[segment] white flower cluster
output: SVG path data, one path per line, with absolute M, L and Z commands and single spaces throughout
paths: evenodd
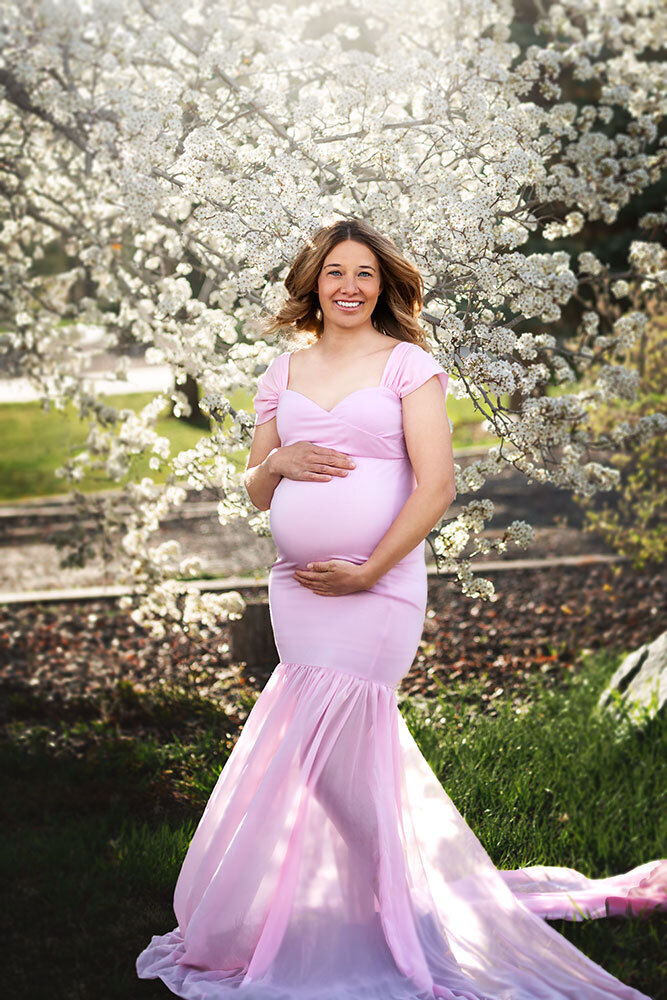
M 640 286 L 640 290 L 644 292 L 648 291 L 663 290 L 667 287 L 667 248 L 656 242 L 645 242 L 636 240 L 631 243 L 628 257 L 631 264 L 637 271 L 645 275 L 645 279 Z
M 647 414 L 642 416 L 636 421 L 632 436 L 636 437 L 641 444 L 643 444 L 654 438 L 664 439 L 667 434 L 667 415 L 661 412 Z
M 618 446 L 623 446 L 631 442 L 643 444 L 656 437 L 664 438 L 667 433 L 667 415 L 659 412 L 640 416 L 631 423 L 627 421 L 622 421 L 609 431 L 610 442 Z
M 620 471 L 607 466 L 603 466 L 596 462 L 587 462 L 580 470 L 577 492 L 584 496 L 590 496 L 599 491 L 607 491 L 616 487 L 620 479 Z
M 524 257 L 515 277 L 507 282 L 510 307 L 528 317 L 538 317 L 544 322 L 553 322 L 560 319 L 561 313 L 560 305 L 565 304 L 571 298 L 577 287 L 577 280 L 569 266 L 569 256 L 560 250 L 550 255 L 544 254 L 535 254 Z
M 474 576 L 471 567 L 469 563 L 463 563 L 457 570 L 457 576 L 461 583 L 462 592 L 471 598 L 477 598 L 487 600 L 492 599 L 495 594 L 495 587 L 491 580 Z
M 667 211 L 655 212 L 645 213 L 639 220 L 639 227 L 647 229 L 662 229 L 667 228 Z
M 446 523 L 435 539 L 434 548 L 436 554 L 449 558 L 457 557 L 463 552 L 472 534 L 483 530 L 485 522 L 492 517 L 494 508 L 493 502 L 489 498 L 469 502 L 452 522 Z
M 535 532 L 532 526 L 526 522 L 521 520 L 514 520 L 508 526 L 505 531 L 506 540 L 511 542 L 522 548 L 527 548 L 533 543 L 535 536 Z
M 522 405 L 522 420 L 513 427 L 511 433 L 512 442 L 519 449 L 526 450 L 563 444 L 563 430 L 586 419 L 586 408 L 577 396 L 562 395 L 556 397 L 526 398 Z
M 230 411 L 231 405 L 227 397 L 221 393 L 208 392 L 200 400 L 200 408 L 205 412 L 209 413 L 217 420 L 222 422 Z
M 579 268 L 582 273 L 587 273 L 596 276 L 601 275 L 604 266 L 592 252 L 587 251 L 579 254 L 578 257 Z
M 516 350 L 520 357 L 525 360 L 531 360 L 537 357 L 537 344 L 535 336 L 528 332 L 523 332 L 517 339 L 516 346 Z
M 437 340 L 441 350 L 448 356 L 458 352 L 466 342 L 467 338 L 467 333 L 465 325 L 461 318 L 450 314 L 443 316 L 440 322 L 437 331 Z
M 620 355 L 625 354 L 645 332 L 648 322 L 648 318 L 645 313 L 634 311 L 623 315 L 616 320 L 613 325 L 614 335 L 613 339 L 615 352 Z
M 203 592 L 198 589 L 189 589 L 186 594 L 183 606 L 182 619 L 190 633 L 198 634 L 202 627 L 213 629 L 226 620 L 233 620 L 241 618 L 247 604 L 238 591 L 230 591 L 219 594 Z
M 505 327 L 499 326 L 491 328 L 483 324 L 473 327 L 473 335 L 475 335 L 480 343 L 487 350 L 499 354 L 504 354 L 512 352 L 517 345 L 518 337 L 513 331 Z
M 639 373 L 635 370 L 630 370 L 618 365 L 603 365 L 599 372 L 596 384 L 600 387 L 606 398 L 617 397 L 631 401 L 635 399 L 639 385 Z
M 585 222 L 585 218 L 581 212 L 576 211 L 568 214 L 562 223 L 554 222 L 548 223 L 544 228 L 542 234 L 545 239 L 550 240 L 571 236 L 581 231 Z
M 619 299 L 627 296 L 630 294 L 631 286 L 626 280 L 620 279 L 612 283 L 611 290 L 615 298 Z
M 463 376 L 479 384 L 486 383 L 490 389 L 499 395 L 506 392 L 511 394 L 516 386 L 515 369 L 520 367 L 512 364 L 511 362 L 496 358 L 492 355 L 478 351 L 469 353 L 461 362 L 459 368 Z

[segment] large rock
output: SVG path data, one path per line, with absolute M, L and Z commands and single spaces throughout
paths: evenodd
M 613 709 L 615 703 L 618 699 L 614 692 L 620 693 L 622 707 L 625 707 L 630 718 L 636 721 L 654 717 L 656 714 L 664 712 L 667 699 L 667 632 L 663 632 L 657 639 L 640 647 L 627 656 L 612 677 L 607 687 L 603 692 L 598 702 L 598 708 Z

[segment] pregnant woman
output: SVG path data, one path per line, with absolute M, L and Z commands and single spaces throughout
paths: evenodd
M 445 399 L 449 376 L 421 344 L 421 277 L 391 242 L 359 220 L 323 227 L 297 257 L 285 282 L 290 296 L 270 329 L 288 326 L 316 334 L 313 346 L 276 356 L 261 378 L 255 400 L 256 426 L 244 481 L 254 505 L 269 512 L 278 558 L 271 568 L 269 590 L 271 618 L 280 660 L 255 705 L 206 805 L 179 874 L 173 903 L 178 927 L 152 940 L 136 961 L 140 978 L 160 977 L 175 995 L 195 1000 L 364 1000 L 604 1000 L 648 1000 L 594 963 L 545 922 L 544 917 L 577 919 L 576 905 L 596 917 L 630 906 L 658 908 L 665 904 L 665 862 L 653 861 L 614 878 L 594 880 L 568 868 L 497 869 L 426 763 L 397 708 L 396 687 L 413 662 L 423 628 L 426 600 L 425 538 L 456 497 L 451 439 Z

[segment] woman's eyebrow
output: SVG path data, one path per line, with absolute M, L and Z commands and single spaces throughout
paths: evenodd
M 375 268 L 371 265 L 358 265 L 359 268 L 361 268 L 369 270 L 375 270 Z M 340 264 L 330 263 L 324 266 L 328 267 L 341 267 L 342 265 Z

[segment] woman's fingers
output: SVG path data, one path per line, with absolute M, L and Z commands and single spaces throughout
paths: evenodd
M 355 467 L 356 464 L 352 458 L 345 453 L 333 449 L 323 448 L 319 446 L 315 446 L 315 453 L 313 456 L 314 460 L 322 462 L 325 466 L 334 469 L 344 469 L 348 470 Z

